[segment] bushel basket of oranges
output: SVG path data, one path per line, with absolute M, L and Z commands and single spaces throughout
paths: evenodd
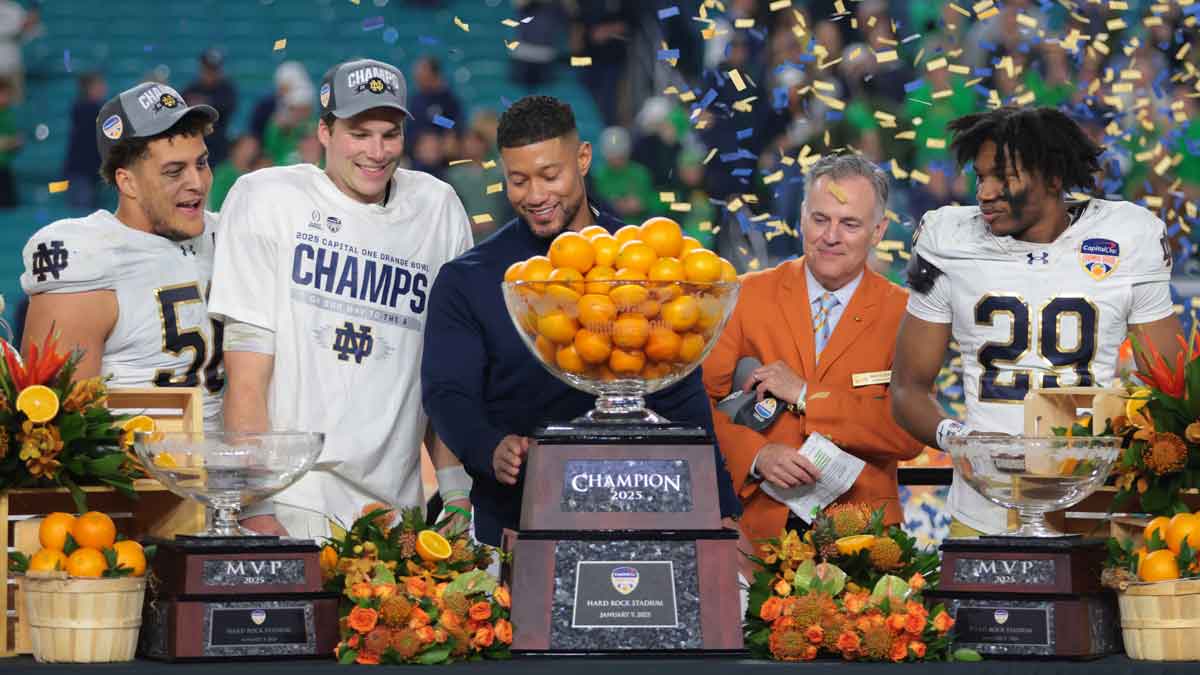
M 599 225 L 560 234 L 553 240 L 547 254 L 514 263 L 506 272 L 503 291 L 507 309 L 527 347 L 552 374 L 572 386 L 600 397 L 591 419 L 636 418 L 643 421 L 662 421 L 644 409 L 644 396 L 674 384 L 693 370 L 709 352 L 736 302 L 739 286 L 733 265 L 684 235 L 679 225 L 668 218 L 655 217 L 638 226 L 627 225 L 611 235 Z
M 41 662 L 106 662 L 129 661 L 134 657 L 141 620 L 145 585 L 146 555 L 138 542 L 117 539 L 117 531 L 112 519 L 104 513 L 93 511 L 79 516 L 59 512 L 50 514 L 41 522 L 38 533 L 41 549 L 28 560 L 25 578 L 22 582 L 23 612 L 27 618 L 34 657 Z

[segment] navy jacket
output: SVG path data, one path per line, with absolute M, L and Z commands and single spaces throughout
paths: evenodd
M 504 273 L 511 263 L 548 252 L 550 240 L 537 237 L 523 220 L 517 217 L 492 236 L 441 268 L 430 294 L 421 371 L 423 403 L 437 433 L 462 462 L 474 481 L 471 497 L 475 515 L 476 538 L 497 546 L 503 528 L 518 529 L 523 481 L 512 487 L 496 481 L 491 461 L 495 447 L 508 434 L 531 436 L 537 427 L 553 422 L 568 422 L 592 409 L 596 397 L 565 385 L 545 370 L 523 343 L 506 310 L 501 289 Z M 713 433 L 711 410 L 698 368 L 682 382 L 646 398 L 648 407 L 674 422 L 700 426 Z M 720 453 L 716 451 L 721 515 L 738 516 L 742 509 Z M 625 224 L 591 206 L 598 224 L 613 232 Z

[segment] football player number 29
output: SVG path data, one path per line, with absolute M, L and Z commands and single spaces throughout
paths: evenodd
M 205 388 L 212 393 L 218 393 L 225 383 L 220 368 L 223 355 L 223 323 L 212 320 L 213 345 L 208 345 L 199 327 L 181 328 L 179 320 L 179 306 L 187 303 L 202 302 L 202 297 L 197 283 L 159 288 L 156 292 L 162 325 L 163 351 L 178 357 L 190 349 L 193 358 L 185 372 L 179 373 L 171 369 L 161 369 L 155 374 L 154 385 L 162 387 L 192 387 L 200 385 L 199 372 L 203 367 Z
M 1095 355 L 1097 336 L 1097 314 L 1095 306 L 1083 297 L 1068 296 L 1055 298 L 1046 303 L 1037 315 L 1031 316 L 1030 307 L 1020 297 L 988 294 L 981 299 L 975 309 L 976 325 L 993 326 L 997 315 L 1006 315 L 1011 321 L 1011 330 L 1007 342 L 986 342 L 978 352 L 978 360 L 983 371 L 980 380 L 979 400 L 995 402 L 1022 402 L 1032 387 L 1053 388 L 1061 386 L 1091 386 L 1094 382 L 1091 363 Z M 1031 347 L 1031 341 L 1035 341 L 1039 355 L 1051 364 L 1050 371 L 1040 372 L 1029 369 L 999 369 L 998 364 L 1017 364 Z M 1063 344 L 1062 323 L 1067 317 L 1075 319 L 1079 337 L 1073 346 Z M 1060 376 L 1072 373 L 1069 381 L 1060 384 Z M 1036 324 L 1030 325 L 1033 318 L 1037 319 Z

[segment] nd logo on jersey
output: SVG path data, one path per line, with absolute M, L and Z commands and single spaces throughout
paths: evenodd
M 1120 251 L 1118 243 L 1109 239 L 1093 238 L 1082 242 L 1079 255 L 1081 264 L 1091 277 L 1097 281 L 1105 279 L 1115 271 L 1119 263 L 1119 255 Z

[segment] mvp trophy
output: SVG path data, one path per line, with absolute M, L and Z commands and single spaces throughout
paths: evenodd
M 741 650 L 737 533 L 721 527 L 713 438 L 703 429 L 674 424 L 645 408 L 644 396 L 679 382 L 701 362 L 714 343 L 737 299 L 738 283 L 632 282 L 602 282 L 612 312 L 579 310 L 583 288 L 544 282 L 505 282 L 503 291 L 509 314 L 528 348 L 551 373 L 571 386 L 598 396 L 596 407 L 585 416 L 539 429 L 527 460 L 520 532 L 505 530 L 503 546 L 513 557 L 504 574 L 513 591 L 514 651 L 570 653 L 724 652 Z M 557 332 L 556 322 L 576 330 Z
M 1095 396 L 1095 419 L 1105 420 L 1104 390 L 1088 388 L 1041 391 L 1071 409 L 1064 415 L 1042 415 L 1049 411 L 1037 393 L 1027 400 L 1027 433 L 1044 435 L 1004 436 L 963 436 L 948 440 L 956 476 L 995 504 L 1017 511 L 1017 526 L 1004 535 L 945 540 L 941 548 L 943 555 L 941 581 L 930 597 L 941 600 L 955 619 L 955 647 L 969 647 L 981 653 L 998 656 L 1096 657 L 1120 650 L 1119 619 L 1114 595 L 1100 587 L 1100 575 L 1106 552 L 1103 540 L 1065 534 L 1051 527 L 1044 515 L 1078 504 L 1104 484 L 1121 450 L 1121 437 L 1070 437 L 1049 435 L 1054 427 L 1069 427 L 1075 419 L 1075 398 Z
M 147 471 L 174 493 L 200 502 L 213 509 L 214 521 L 205 534 L 150 542 L 158 547 L 148 573 L 148 593 L 140 639 L 141 655 L 162 660 L 328 657 L 338 642 L 338 594 L 323 593 L 318 549 L 313 541 L 259 535 L 242 529 L 237 522 L 239 510 L 285 489 L 312 468 L 323 446 L 323 434 L 296 432 L 237 433 L 233 432 L 174 433 L 138 432 L 135 441 L 136 451 Z

